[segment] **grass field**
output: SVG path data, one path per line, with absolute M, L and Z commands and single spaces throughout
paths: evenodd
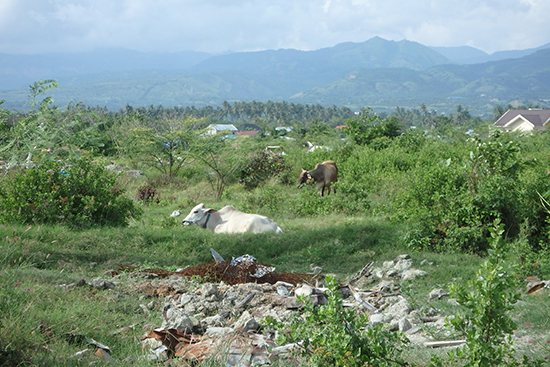
M 266 207 L 263 213 L 275 220 L 284 231 L 284 235 L 268 234 L 243 234 L 231 235 L 215 234 L 199 228 L 181 226 L 181 218 L 169 218 L 173 210 L 181 209 L 185 216 L 199 200 L 218 208 L 231 203 L 237 207 L 246 206 L 247 194 L 231 187 L 219 203 L 203 193 L 205 188 L 183 189 L 173 184 L 163 188 L 163 201 L 143 206 L 145 215 L 125 228 L 97 228 L 86 230 L 73 230 L 60 226 L 0 226 L 0 365 L 78 366 L 96 363 L 98 359 L 93 354 L 82 359 L 73 356 L 87 347 L 70 340 L 66 334 L 80 334 L 109 346 L 118 365 L 137 366 L 154 365 L 145 360 L 139 342 L 147 327 L 160 327 L 162 300 L 148 299 L 142 294 L 122 288 L 103 290 L 81 287 L 68 290 L 64 285 L 101 277 L 109 281 L 108 271 L 127 265 L 175 270 L 212 260 L 210 247 L 226 258 L 248 254 L 275 267 L 278 272 L 308 272 L 310 263 L 322 266 L 325 273 L 332 273 L 344 281 L 372 260 L 377 266 L 402 254 L 409 253 L 417 266 L 423 260 L 430 262 L 431 266 L 423 268 L 430 275 L 403 287 L 403 292 L 415 308 L 433 307 L 451 315 L 455 309 L 445 300 L 428 302 L 428 293 L 435 288 L 448 288 L 452 282 L 464 283 L 473 278 L 483 259 L 473 255 L 457 253 L 412 252 L 403 243 L 404 225 L 390 222 L 367 213 L 357 213 L 353 216 L 338 214 L 298 217 L 280 209 L 294 197 L 304 194 L 292 187 L 284 188 L 278 210 Z M 532 341 L 527 352 L 542 357 L 550 354 L 550 346 L 546 342 L 550 321 L 550 302 L 547 292 L 525 296 L 515 310 L 515 319 L 519 326 L 518 335 L 528 335 Z M 415 349 L 407 353 L 411 364 L 428 366 L 430 353 L 442 353 L 424 349 Z M 142 182 L 126 182 L 129 195 Z M 142 305 L 153 301 L 150 314 L 144 312 Z M 132 325 L 133 329 L 120 332 L 121 328 Z

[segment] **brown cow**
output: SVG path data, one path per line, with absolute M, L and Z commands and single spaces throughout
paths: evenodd
M 317 164 L 314 170 L 310 171 L 303 169 L 299 177 L 299 183 L 297 188 L 301 188 L 305 183 L 309 183 L 312 179 L 316 181 L 317 189 L 321 189 L 321 197 L 324 196 L 325 186 L 327 189 L 327 195 L 330 195 L 331 187 L 331 183 L 337 182 L 338 169 L 334 161 L 326 161 L 325 162 Z

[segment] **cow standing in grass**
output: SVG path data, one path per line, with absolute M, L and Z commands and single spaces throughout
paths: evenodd
M 303 169 L 299 177 L 299 182 L 297 188 L 301 188 L 304 184 L 308 183 L 312 180 L 316 181 L 317 189 L 321 189 L 320 197 L 323 197 L 325 188 L 327 188 L 327 195 L 330 195 L 331 189 L 331 183 L 337 182 L 338 169 L 334 161 L 326 161 L 316 165 L 315 169 L 310 171 Z

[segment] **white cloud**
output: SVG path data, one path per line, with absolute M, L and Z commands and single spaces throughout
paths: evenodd
M 100 47 L 123 47 L 135 50 L 165 52 L 187 50 L 212 52 L 243 51 L 286 48 L 309 50 L 332 46 L 343 41 L 362 42 L 375 36 L 395 40 L 407 39 L 431 46 L 458 46 L 467 44 L 489 52 L 508 49 L 521 49 L 535 47 L 550 42 L 550 25 L 542 14 L 550 14 L 550 0 L 465 0 L 454 2 L 446 0 L 385 0 L 299 0 L 183 0 L 0 0 L 0 52 L 9 53 L 66 52 L 88 50 Z

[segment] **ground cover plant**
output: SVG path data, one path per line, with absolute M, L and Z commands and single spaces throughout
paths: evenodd
M 271 131 L 247 138 L 202 135 L 205 122 L 198 117 L 169 123 L 173 118 L 157 114 L 152 118 L 128 108 L 128 113 L 108 115 L 80 108 L 57 109 L 46 98 L 41 105 L 37 99 L 43 89 L 38 84 L 22 125 L 11 125 L 9 112 L 0 113 L 2 128 L 0 157 L 4 162 L 0 178 L 0 356 L 3 365 L 89 365 L 95 357 L 74 357 L 84 347 L 73 337 L 80 334 L 109 345 L 118 364 L 151 366 L 138 345 L 146 326 L 161 324 L 162 302 L 128 289 L 67 288 L 68 284 L 99 278 L 106 279 L 122 265 L 173 270 L 211 261 L 210 247 L 226 258 L 249 254 L 283 272 L 308 272 L 313 263 L 343 282 L 372 260 L 379 264 L 407 252 L 416 263 L 431 263 L 428 277 L 400 287 L 416 310 L 436 309 L 457 316 L 470 299 L 487 295 L 484 283 L 468 281 L 500 271 L 495 262 L 482 266 L 491 255 L 494 221 L 502 224 L 498 232 L 499 246 L 506 248 L 507 272 L 515 282 L 491 282 L 503 294 L 520 294 L 523 298 L 516 304 L 504 303 L 502 307 L 518 328 L 500 328 L 504 336 L 493 350 L 503 347 L 509 363 L 520 365 L 524 353 L 533 363 L 550 354 L 548 343 L 549 298 L 542 293 L 526 295 L 523 279 L 535 276 L 542 280 L 549 279 L 550 216 L 547 203 L 550 199 L 549 134 L 543 131 L 528 135 L 489 132 L 484 125 L 455 125 L 453 117 L 437 118 L 432 129 L 419 132 L 395 117 L 375 117 L 368 109 L 350 124 L 352 137 L 319 121 L 295 122 L 293 131 L 278 135 L 273 127 L 282 121 L 256 121 Z M 217 209 L 229 204 L 241 210 L 270 216 L 285 231 L 284 235 L 264 234 L 217 235 L 198 227 L 182 227 L 180 218 L 169 217 L 177 209 L 185 214 L 200 202 Z M 295 189 L 300 170 L 329 159 L 338 163 L 337 193 L 321 198 L 313 186 Z M 460 363 L 440 352 L 405 348 L 402 354 L 411 365 L 428 366 L 434 354 L 441 357 L 438 363 L 457 365 L 481 360 L 474 350 L 481 340 L 473 337 Z M 428 294 L 433 288 L 457 289 L 458 306 L 443 300 L 428 300 Z M 482 311 L 470 313 L 457 328 L 468 334 Z M 527 337 L 533 342 L 512 348 L 505 344 L 512 333 L 517 337 Z M 458 330 L 427 330 L 440 338 L 459 337 Z M 269 159 L 265 147 L 279 145 L 281 153 Z M 125 168 L 117 174 L 103 170 L 107 163 Z M 138 141 L 148 146 L 136 146 L 136 131 L 146 128 L 147 134 Z M 307 152 L 307 141 L 330 149 Z M 124 173 L 128 170 L 142 170 L 143 176 L 134 177 Z M 472 127 L 479 131 L 475 137 L 464 133 Z M 340 315 L 349 322 L 357 322 L 344 312 Z M 331 326 L 341 319 L 328 317 Z M 319 364 L 333 361 L 319 359 Z

